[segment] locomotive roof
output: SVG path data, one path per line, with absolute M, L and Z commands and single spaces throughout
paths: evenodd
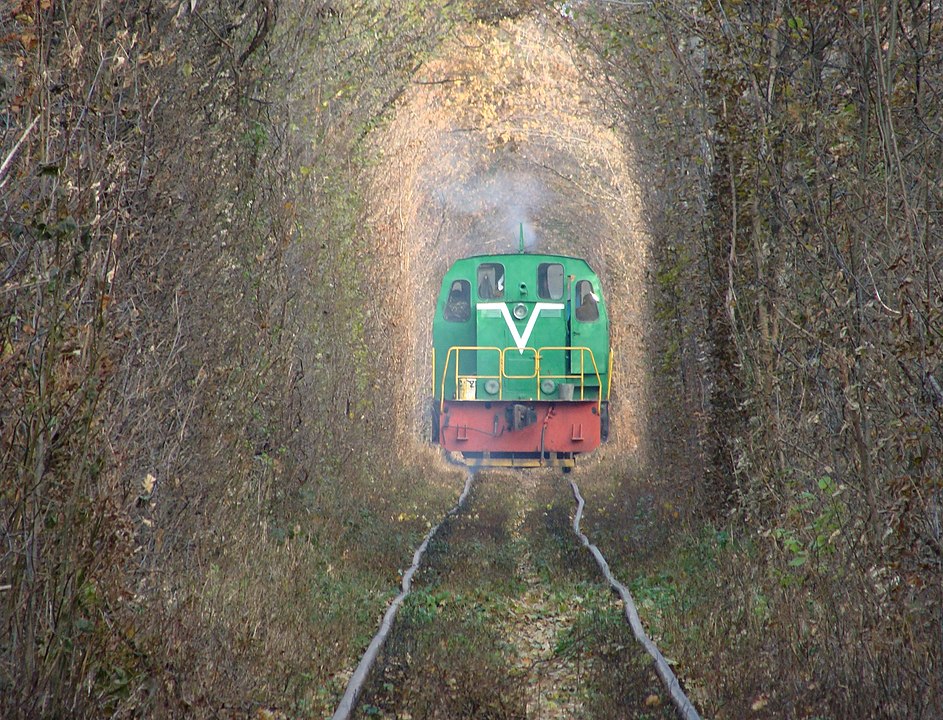
M 456 266 L 469 262 L 498 259 L 549 260 L 568 261 L 585 265 L 589 270 L 595 274 L 594 270 L 584 258 L 566 255 L 550 253 L 530 253 L 509 252 L 505 253 L 488 253 L 469 256 L 457 259 L 451 264 L 450 269 L 454 269 Z

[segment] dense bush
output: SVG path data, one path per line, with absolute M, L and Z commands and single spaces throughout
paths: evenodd
M 775 655 L 766 672 L 794 683 L 789 699 L 814 687 L 817 707 L 840 716 L 930 717 L 939 714 L 942 702 L 939 610 L 943 607 L 940 460 L 943 456 L 941 336 L 943 243 L 940 222 L 943 111 L 937 87 L 943 78 L 943 26 L 933 3 L 784 3 L 664 3 L 648 11 L 613 9 L 575 16 L 586 44 L 599 54 L 638 134 L 652 179 L 648 200 L 655 240 L 654 290 L 658 315 L 668 323 L 659 363 L 690 407 L 705 464 L 699 495 L 710 521 L 756 540 L 757 552 L 721 567 L 725 590 L 772 598 L 761 623 L 723 630 L 714 641 L 744 638 L 743 655 Z M 731 617 L 726 599 L 714 592 L 700 623 Z M 740 663 L 732 661 L 727 692 L 735 694 Z M 792 655 L 768 649 L 792 647 Z

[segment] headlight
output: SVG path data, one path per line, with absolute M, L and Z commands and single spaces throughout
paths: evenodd
M 498 380 L 494 379 L 488 379 L 485 383 L 485 388 L 486 392 L 492 395 L 498 394 L 499 386 Z
M 516 319 L 520 320 L 527 316 L 527 306 L 522 303 L 518 303 L 513 310 L 513 314 Z
M 543 379 L 540 386 L 542 393 L 548 395 L 554 392 L 556 388 L 556 383 L 551 379 Z

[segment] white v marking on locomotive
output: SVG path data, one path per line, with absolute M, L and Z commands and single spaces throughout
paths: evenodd
M 479 303 L 476 309 L 483 310 L 500 310 L 504 318 L 510 332 L 521 355 L 528 344 L 527 343 L 535 325 L 538 316 L 542 310 L 564 310 L 564 304 L 560 303 L 542 303 L 538 302 L 535 305 L 524 331 L 523 336 L 519 333 L 506 303 Z

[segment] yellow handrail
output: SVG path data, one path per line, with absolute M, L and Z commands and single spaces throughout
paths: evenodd
M 454 350 L 456 368 L 455 375 L 455 394 L 457 397 L 460 379 L 495 379 L 499 381 L 498 400 L 502 399 L 503 385 L 501 381 L 503 374 L 503 355 L 500 348 L 488 346 L 452 346 L 448 350 L 440 385 L 440 411 L 444 410 L 445 394 L 444 389 L 451 358 Z M 499 375 L 460 375 L 460 354 L 461 350 L 472 351 L 494 351 L 498 353 Z
M 509 347 L 502 350 L 501 359 L 502 374 L 503 378 L 512 379 L 532 379 L 538 377 L 539 353 L 538 349 L 526 347 L 521 350 L 515 347 Z M 510 375 L 504 372 L 503 369 L 506 365 L 504 355 L 509 351 L 519 352 L 522 356 L 524 351 L 529 351 L 534 353 L 535 364 L 533 373 L 529 375 Z
M 600 393 L 597 399 L 597 409 L 601 410 L 602 391 L 600 375 L 593 351 L 589 348 L 584 346 L 549 346 L 539 349 L 538 354 L 537 370 L 538 376 L 538 401 L 540 397 L 540 384 L 542 379 L 551 379 L 555 380 L 576 379 L 580 380 L 580 400 L 585 400 L 585 357 L 587 353 L 592 364 L 593 370 Z M 560 375 L 546 375 L 540 372 L 540 359 L 546 351 L 580 352 L 580 372 Z
M 505 354 L 509 352 L 523 352 L 520 348 L 514 347 L 500 348 L 493 346 L 452 346 L 448 350 L 440 382 L 440 410 L 444 410 L 445 396 L 445 385 L 454 352 L 455 362 L 455 397 L 458 397 L 460 380 L 483 380 L 494 379 L 499 381 L 498 400 L 503 399 L 503 380 L 508 379 L 524 380 L 536 378 L 537 400 L 541 399 L 541 383 L 542 379 L 565 380 L 580 380 L 580 400 L 585 400 L 586 355 L 588 354 L 599 391 L 597 402 L 597 408 L 601 409 L 602 395 L 602 385 L 599 370 L 592 350 L 584 346 L 550 346 L 536 349 L 527 347 L 522 350 L 534 353 L 534 373 L 530 375 L 508 375 L 505 371 Z M 495 351 L 498 355 L 498 375 L 471 374 L 465 375 L 460 373 L 460 351 Z M 580 373 L 566 373 L 562 375 L 550 375 L 541 373 L 541 359 L 547 352 L 580 352 Z M 613 357 L 610 348 L 609 359 L 609 370 L 606 389 L 606 401 L 610 398 Z M 433 369 L 433 393 L 435 389 L 435 373 Z M 433 368 L 435 368 L 435 352 L 433 348 Z
M 613 358 L 614 350 L 610 346 L 609 353 L 608 371 L 607 382 L 606 398 L 608 402 L 610 399 L 612 379 Z

